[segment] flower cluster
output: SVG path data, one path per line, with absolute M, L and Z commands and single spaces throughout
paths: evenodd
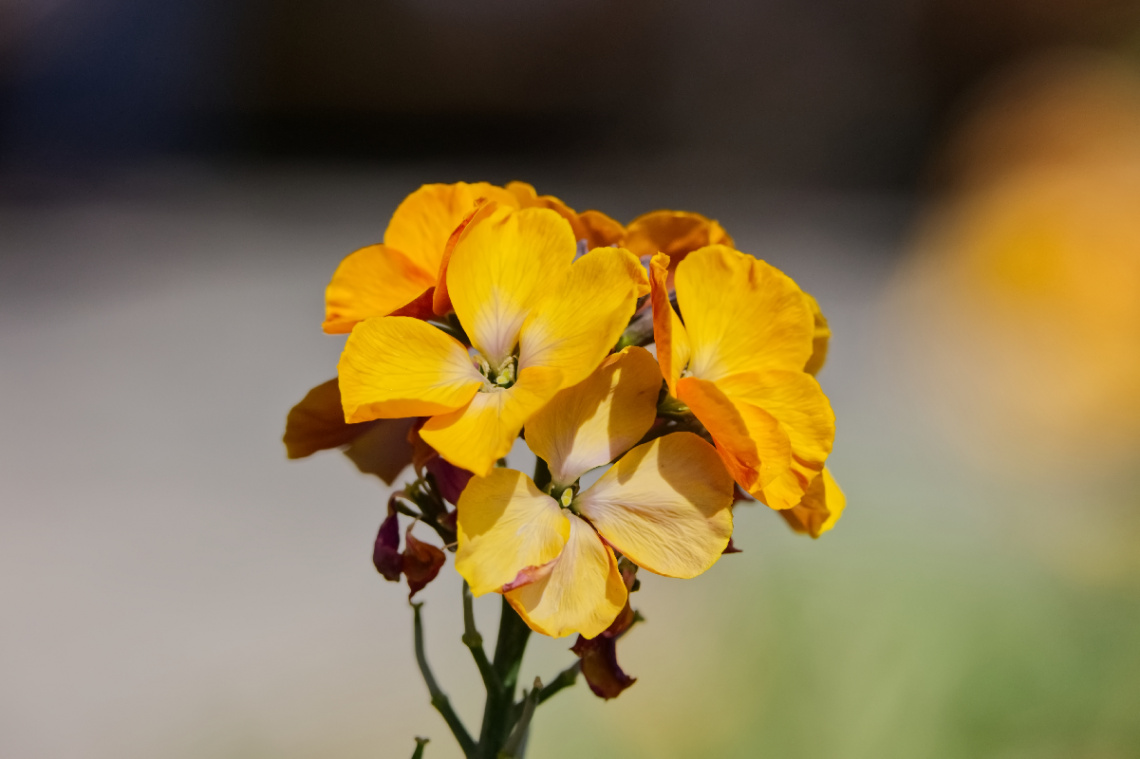
M 816 301 L 775 267 L 734 249 L 733 240 L 716 222 L 694 213 L 662 211 L 647 214 L 624 226 L 598 211 L 579 212 L 523 183 L 422 186 L 397 208 L 381 243 L 353 252 L 339 265 L 326 292 L 325 332 L 349 334 L 335 380 L 315 388 L 289 415 L 285 440 L 291 458 L 341 446 L 359 467 L 391 483 L 411 463 L 417 479 L 393 495 L 376 546 L 376 566 L 390 580 L 405 574 L 414 592 L 438 573 L 445 553 L 407 534 L 401 554 L 398 514 L 412 516 L 437 532 L 474 596 L 499 592 L 532 630 L 550 636 L 581 635 L 575 648 L 588 675 L 591 655 L 612 660 L 612 643 L 635 619 L 628 602 L 638 568 L 677 579 L 698 576 L 731 549 L 732 506 L 753 497 L 780 513 L 795 530 L 817 537 L 839 519 L 845 499 L 825 466 L 834 438 L 834 413 L 814 376 L 825 360 L 830 331 Z M 589 681 L 607 698 L 632 682 L 614 665 Z M 521 439 L 537 459 L 533 477 L 506 465 Z

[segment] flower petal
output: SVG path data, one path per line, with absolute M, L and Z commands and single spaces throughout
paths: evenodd
M 303 458 L 321 450 L 343 447 L 343 452 L 363 473 L 374 474 L 390 485 L 412 460 L 413 450 L 408 434 L 414 419 L 385 419 L 355 424 L 345 422 L 337 379 L 334 378 L 313 388 L 288 414 L 283 441 L 290 459 Z
M 439 271 L 442 257 L 449 237 L 462 220 L 473 210 L 480 199 L 494 200 L 516 206 L 513 195 L 499 187 L 483 182 L 469 184 L 459 182 L 452 184 L 430 184 L 422 186 L 404 199 L 393 214 L 384 235 L 384 243 L 400 251 L 434 279 Z
M 334 378 L 312 388 L 288 413 L 283 439 L 289 459 L 305 458 L 318 451 L 336 448 L 350 443 L 359 436 L 373 427 L 375 423 L 349 424 L 345 422 L 337 379 Z
M 690 359 L 690 347 L 685 328 L 670 302 L 667 284 L 668 269 L 670 260 L 666 254 L 655 254 L 650 261 L 649 271 L 654 338 L 657 348 L 657 356 L 661 371 L 668 385 L 670 394 L 677 398 L 677 381 Z
M 651 428 L 656 416 L 657 399 L 661 384 L 661 373 L 651 354 L 641 347 L 630 347 L 606 359 L 602 366 L 581 383 L 561 391 L 526 424 L 526 440 L 531 449 L 549 465 L 553 481 L 564 487 L 572 484 L 587 471 L 612 461 L 634 445 Z
M 463 492 L 458 503 L 456 569 L 467 581 L 476 596 L 499 590 L 528 568 L 543 566 L 558 557 L 571 534 L 569 521 L 554 499 L 538 490 L 530 478 L 516 470 L 496 468 L 485 478 L 473 478 Z
M 811 483 L 802 501 L 791 509 L 782 510 L 778 512 L 795 531 L 809 534 L 814 538 L 831 529 L 842 515 L 846 502 L 845 496 L 832 476 L 829 469 L 825 468 Z
M 734 375 L 720 380 L 716 385 L 739 407 L 756 406 L 775 418 L 789 440 L 792 456 L 788 471 L 772 481 L 767 481 L 749 491 L 773 509 L 791 508 L 801 501 L 810 484 L 820 473 L 831 450 L 835 432 L 835 418 L 829 402 L 816 380 L 805 372 L 775 371 Z
M 493 366 L 498 367 L 512 354 L 524 322 L 536 305 L 564 282 L 575 254 L 576 244 L 568 223 L 552 211 L 544 209 L 514 210 L 501 206 L 483 220 L 469 226 L 453 249 L 446 276 L 448 289 L 454 309 L 473 344 Z
M 629 224 L 626 230 L 626 245 L 638 258 L 663 253 L 670 257 L 672 266 L 676 267 L 690 252 L 709 245 L 719 245 L 734 246 L 733 240 L 717 222 L 697 213 L 678 211 L 659 210 L 642 215 Z
M 372 245 L 353 252 L 339 264 L 326 290 L 325 299 L 326 316 L 322 328 L 327 333 L 349 333 L 356 323 L 373 316 L 386 316 L 415 300 L 421 293 L 435 285 L 435 272 L 423 269 L 398 250 L 384 245 Z
M 820 307 L 817 300 L 809 294 L 805 293 L 811 307 L 814 321 L 813 342 L 812 354 L 804 368 L 809 374 L 816 375 L 822 369 L 827 357 L 831 335 L 829 324 Z
M 636 678 L 632 678 L 624 672 L 617 661 L 616 652 L 617 638 L 603 634 L 590 639 L 580 635 L 571 651 L 579 657 L 582 674 L 591 690 L 596 696 L 608 700 L 616 697 L 636 682 Z
M 540 196 L 532 185 L 522 182 L 514 181 L 506 184 L 506 190 L 514 195 L 520 207 L 525 208 L 537 207 L 552 209 L 568 221 L 577 240 L 585 240 L 589 248 L 609 246 L 620 243 L 624 237 L 624 228 L 617 222 L 603 213 L 592 210 L 577 213 L 557 197 L 549 195 Z
M 600 211 L 594 210 L 585 210 L 578 215 L 584 230 L 584 237 L 589 247 L 623 246 L 625 237 L 625 230 L 620 223 Z
M 470 225 L 484 219 L 492 213 L 498 206 L 497 201 L 480 199 L 476 203 L 476 207 L 461 220 L 446 242 L 438 273 L 437 282 L 432 295 L 431 309 L 433 314 L 441 316 L 447 314 L 453 310 L 447 285 L 446 275 L 455 246 L 466 232 Z
M 422 321 L 409 317 L 383 317 L 370 319 L 357 325 L 348 339 L 338 366 L 339 384 L 346 421 L 352 422 L 446 413 L 465 405 L 483 384 L 483 378 L 475 368 L 465 347 L 453 338 Z
M 429 583 L 436 578 L 445 561 L 445 554 L 441 549 L 433 545 L 419 541 L 412 533 L 414 522 L 408 526 L 405 536 L 405 549 L 403 553 L 402 568 L 409 586 L 409 600 Z
M 648 283 L 644 270 L 636 258 L 626 250 L 618 248 L 597 248 L 575 261 L 562 280 L 550 282 L 554 294 L 538 304 L 521 329 L 519 367 L 540 366 L 554 367 L 562 372 L 564 387 L 575 385 L 591 374 L 614 346 L 635 310 L 638 297 L 648 292 Z
M 716 449 L 729 472 L 744 489 L 750 492 L 777 479 L 788 471 L 791 465 L 791 446 L 788 436 L 777 419 L 762 409 L 747 403 L 738 402 L 726 395 L 716 384 L 693 377 L 684 377 L 678 383 L 678 398 L 687 405 L 712 436 Z
M 577 632 L 588 638 L 594 637 L 606 630 L 624 607 L 628 594 L 613 552 L 583 519 L 568 513 L 570 528 L 569 537 L 561 553 L 549 571 L 538 580 L 505 592 L 505 598 L 533 630 L 552 637 L 562 637 Z
M 681 432 L 667 435 L 636 447 L 624 456 L 596 483 L 574 500 L 581 514 L 590 521 L 607 542 L 637 565 L 656 573 L 673 577 L 692 578 L 707 570 L 723 554 L 732 532 L 733 480 L 722 464 L 714 448 L 693 433 Z
M 765 262 L 723 246 L 711 246 L 692 252 L 676 269 L 676 282 L 678 303 L 692 351 L 689 369 L 695 377 L 714 381 L 732 373 L 781 369 L 801 371 L 811 355 L 814 326 L 810 304 L 802 291 L 790 278 Z
M 518 381 L 510 388 L 475 393 L 468 404 L 454 411 L 429 419 L 420 431 L 421 438 L 452 464 L 485 477 L 499 458 L 508 454 L 524 424 L 555 395 L 561 386 L 561 376 L 558 371 L 542 367 L 532 367 L 521 370 Z

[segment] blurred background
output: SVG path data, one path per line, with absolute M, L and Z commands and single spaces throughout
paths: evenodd
M 835 530 L 812 542 L 760 506 L 738 512 L 735 544 L 743 549 L 692 582 L 649 577 L 634 601 L 648 620 L 621 642 L 619 657 L 639 683 L 608 704 L 580 684 L 539 710 L 529 756 L 1096 759 L 1140 757 L 1140 4 L 1132 0 L 717 0 L 705 3 L 409 0 L 0 1 L 0 756 L 17 758 L 407 757 L 415 734 L 431 736 L 427 757 L 458 757 L 414 667 L 405 588 L 383 582 L 369 560 L 388 490 L 335 452 L 287 463 L 280 439 L 286 412 L 310 387 L 333 376 L 342 339 L 320 334 L 323 289 L 340 257 L 379 238 L 398 200 L 424 182 L 523 179 L 581 209 L 596 207 L 624 222 L 652 208 L 687 208 L 719 219 L 741 248 L 781 267 L 819 299 L 836 333 L 822 379 L 840 425 L 831 467 L 848 494 L 848 511 Z M 424 593 L 429 655 L 463 717 L 476 724 L 481 684 L 460 642 L 459 580 L 449 567 Z M 570 640 L 533 640 L 522 676 L 548 678 L 571 661 Z M 484 637 L 493 636 L 497 605 L 478 607 Z

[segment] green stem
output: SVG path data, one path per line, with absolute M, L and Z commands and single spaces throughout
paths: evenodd
M 478 759 L 496 759 L 504 744 L 512 726 L 514 695 L 522 659 L 531 630 L 503 597 L 501 615 L 493 663 L 493 667 L 498 676 L 502 687 L 496 692 L 488 692 L 477 755 Z
M 411 759 L 422 759 L 424 754 L 425 747 L 429 740 L 429 739 L 421 737 L 416 737 L 415 740 L 417 745 Z
M 463 643 L 469 648 L 478 668 L 486 689 L 487 693 L 497 693 L 503 689 L 498 673 L 486 656 L 483 646 L 483 640 L 475 625 L 473 607 L 473 598 L 468 583 L 464 581 L 462 587 L 464 626 Z
M 414 618 L 414 647 L 416 659 L 423 678 L 428 688 L 432 704 L 442 716 L 468 759 L 474 759 L 477 746 L 450 704 L 448 697 L 442 692 L 429 667 L 424 648 L 423 629 L 420 610 L 423 603 L 412 603 Z
M 560 672 L 551 682 L 541 689 L 537 702 L 539 706 L 564 688 L 574 685 L 580 672 L 581 661 L 576 661 L 574 664 Z
M 563 689 L 574 685 L 580 672 L 580 661 L 576 661 L 574 664 L 561 671 L 551 682 L 539 690 L 536 697 L 536 706 L 544 703 Z M 517 720 L 521 718 L 526 704 L 525 699 L 513 705 L 513 719 Z
M 520 759 L 525 751 L 525 745 L 531 719 L 538 704 L 543 687 L 540 679 L 536 678 L 531 691 L 524 692 L 521 714 L 516 721 L 513 729 L 502 750 L 499 754 L 499 759 Z

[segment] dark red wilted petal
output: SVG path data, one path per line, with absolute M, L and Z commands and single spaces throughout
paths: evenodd
M 411 533 L 414 524 L 409 527 L 405 537 L 405 549 L 403 557 L 403 568 L 410 588 L 409 599 L 413 596 L 436 577 L 445 561 L 445 555 L 442 550 L 432 545 L 417 540 Z
M 428 460 L 425 465 L 426 470 L 433 475 L 440 495 L 447 501 L 453 504 L 457 504 L 459 497 L 473 476 L 472 472 L 456 466 L 437 455 Z
M 740 549 L 734 546 L 733 540 L 730 536 L 730 539 L 726 547 L 722 553 L 727 554 L 741 553 L 743 549 Z
M 398 519 L 397 514 L 390 510 L 389 514 L 381 524 L 374 548 L 373 561 L 377 570 L 386 580 L 394 582 L 399 581 L 404 562 L 399 552 L 399 545 L 400 541 Z
M 609 637 L 604 633 L 593 639 L 586 639 L 580 635 L 572 650 L 580 659 L 582 673 L 593 693 L 604 700 L 614 698 L 637 681 L 623 672 L 616 659 L 616 637 Z

